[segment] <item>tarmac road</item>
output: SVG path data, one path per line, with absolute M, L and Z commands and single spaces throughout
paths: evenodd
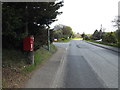
M 25 84 L 25 88 L 118 88 L 118 53 L 111 50 L 110 50 L 93 45 L 81 40 L 71 40 L 71 41 L 67 43 L 63 43 L 55 42 L 53 43 L 58 47 L 58 51 L 48 60 L 42 65 L 41 66 L 41 67 L 34 71 L 31 77 Z
M 59 47 L 64 47 L 66 50 L 66 54 L 65 52 L 64 57 L 61 64 L 61 65 L 58 70 L 54 81 L 52 87 L 57 88 L 118 88 L 118 53 L 113 51 L 109 50 L 96 46 L 90 44 L 85 42 L 86 41 L 78 40 L 72 40 L 68 43 L 61 43 L 55 42 L 54 44 Z

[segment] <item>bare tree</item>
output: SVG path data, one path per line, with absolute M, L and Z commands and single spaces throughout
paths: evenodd
M 118 28 L 119 30 L 120 28 L 120 16 L 116 16 L 114 20 L 112 22 L 115 24 L 113 26 Z

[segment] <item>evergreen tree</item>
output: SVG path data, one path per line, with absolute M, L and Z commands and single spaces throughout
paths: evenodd
M 44 39 L 42 38 L 38 38 L 42 40 L 41 41 L 39 45 L 39 47 L 42 42 L 42 45 L 46 43 L 47 41 L 46 34 L 47 36 L 47 26 L 48 28 L 50 24 L 57 20 L 56 17 L 62 13 L 63 12 L 58 12 L 58 9 L 63 6 L 63 2 L 59 1 L 61 2 L 29 2 L 3 2 L 2 5 L 2 25 L 3 29 L 2 34 L 3 38 L 3 46 L 5 47 L 9 47 L 7 46 L 6 46 L 9 41 L 9 45 L 13 46 L 13 48 L 17 44 L 16 41 L 21 42 L 23 38 L 29 35 L 34 35 L 35 39 L 41 36 L 45 37 Z M 22 45 L 23 44 L 19 44 L 17 45 Z M 34 41 L 37 42 L 36 40 Z

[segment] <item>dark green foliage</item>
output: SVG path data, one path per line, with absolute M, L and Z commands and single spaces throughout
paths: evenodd
M 113 32 L 109 32 L 111 33 L 105 33 L 103 36 L 102 41 L 108 43 L 116 43 L 117 41 L 115 36 Z
M 81 35 L 84 41 L 85 34 L 84 31 L 82 35 Z
M 34 50 L 35 50 L 39 49 L 42 45 L 46 45 L 47 43 L 47 30 L 42 28 L 41 28 L 39 29 L 38 29 L 36 34 L 34 34 L 34 39 L 35 37 L 34 42 Z
M 6 48 L 17 48 L 22 47 L 22 42 L 23 38 L 27 36 L 32 35 L 35 37 L 35 49 L 36 49 L 43 45 L 47 43 L 47 26 L 49 26 L 52 22 L 56 21 L 56 16 L 62 13 L 57 11 L 60 7 L 64 6 L 63 5 L 63 2 L 57 2 L 59 3 L 51 2 L 3 2 L 2 5 L 2 25 L 3 31 L 2 29 L 3 43 L 3 47 Z M 28 26 L 28 30 L 26 29 Z
M 63 26 L 62 31 L 63 29 L 63 36 L 66 40 L 68 37 L 71 38 L 73 34 L 72 28 L 68 26 Z
M 83 32 L 83 34 L 81 35 L 84 41 L 85 40 L 90 40 L 90 37 L 88 36 Z
M 51 44 L 54 40 L 54 34 L 53 29 L 50 29 L 50 42 Z
M 104 31 L 103 33 L 102 30 L 98 31 L 99 30 L 95 30 L 95 31 L 91 37 L 92 40 L 98 40 L 102 39 L 103 35 Z
M 84 40 L 90 40 L 90 37 L 86 35 L 85 34 Z
M 54 33 L 54 38 L 57 39 L 63 38 L 63 35 L 62 30 L 55 30 Z
M 100 36 L 98 30 L 95 30 L 95 31 L 92 36 L 91 39 L 95 40 L 99 40 L 100 38 Z
M 103 34 L 102 30 L 100 30 L 98 36 L 99 34 L 99 39 L 101 39 Z

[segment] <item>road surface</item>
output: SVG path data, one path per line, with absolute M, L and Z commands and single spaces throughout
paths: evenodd
M 113 51 L 109 50 L 96 46 L 89 44 L 84 41 L 80 40 L 71 40 L 70 42 L 66 43 L 61 43 L 55 42 L 54 44 L 59 47 L 63 47 L 66 49 L 66 53 L 64 55 L 64 59 L 63 57 L 62 62 L 58 70 L 55 78 L 53 83 L 51 87 L 58 88 L 118 88 L 118 53 Z

